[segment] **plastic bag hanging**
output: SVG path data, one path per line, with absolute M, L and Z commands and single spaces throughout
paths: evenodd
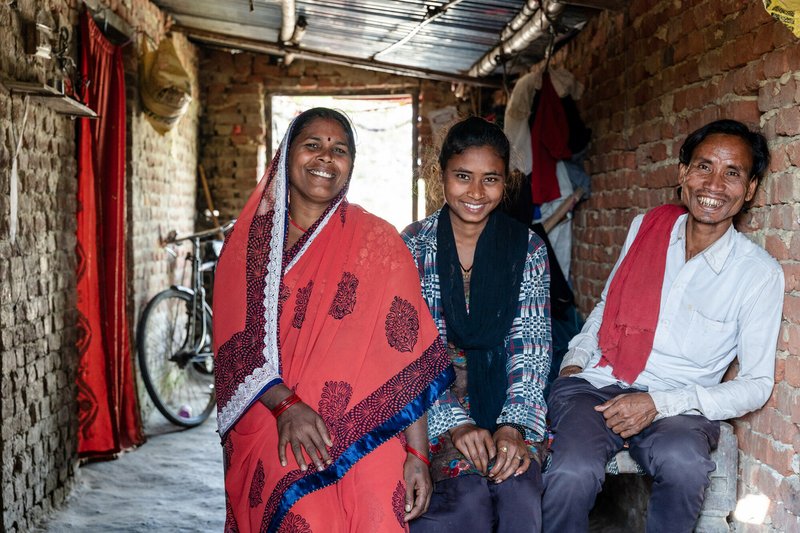
M 776 19 L 786 25 L 796 37 L 800 37 L 800 0 L 763 0 L 766 11 Z

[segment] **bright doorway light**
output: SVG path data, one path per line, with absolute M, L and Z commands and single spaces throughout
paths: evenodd
M 272 141 L 271 154 L 275 153 L 292 119 L 305 110 L 314 107 L 328 107 L 345 112 L 356 127 L 356 156 L 353 175 L 348 194 L 348 200 L 393 224 L 399 231 L 412 222 L 413 126 L 413 108 L 411 95 L 370 96 L 298 96 L 276 95 L 272 97 Z
M 748 494 L 738 500 L 734 514 L 737 521 L 749 524 L 763 524 L 770 506 L 771 501 L 766 495 L 760 494 Z

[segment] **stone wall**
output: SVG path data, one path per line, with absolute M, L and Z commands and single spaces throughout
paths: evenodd
M 15 244 L 9 238 L 11 156 L 13 148 L 11 129 L 20 129 L 24 112 L 24 98 L 0 88 L 0 270 L 0 349 L 2 353 L 0 397 L 3 424 L 0 448 L 2 459 L 2 496 L 3 521 L 0 531 L 27 530 L 67 497 L 77 475 L 77 415 L 75 377 L 77 368 L 75 267 L 76 193 L 77 178 L 75 121 L 39 103 L 30 103 L 19 158 L 19 229 Z M 173 228 L 186 232 L 193 228 L 199 97 L 176 130 L 161 138 L 142 117 L 135 88 L 139 50 L 135 42 L 125 48 L 128 89 L 129 129 L 128 197 L 131 325 L 135 324 L 136 313 L 146 297 L 171 281 L 170 271 L 157 246 L 158 234 Z M 79 2 L 75 0 L 18 0 L 16 10 L 0 3 L 0 76 L 14 80 L 43 82 L 55 75 L 54 62 L 24 56 L 20 36 L 20 17 L 33 19 L 40 8 L 52 11 L 59 25 L 69 26 L 73 31 L 72 57 L 77 61 L 78 15 Z M 150 38 L 156 42 L 163 37 L 166 21 L 162 13 L 147 0 L 109 0 L 105 5 L 138 31 L 133 39 Z M 176 43 L 186 65 L 196 80 L 196 49 L 180 36 Z
M 277 94 L 331 95 L 342 94 L 410 94 L 416 98 L 420 115 L 424 119 L 417 126 L 420 156 L 432 142 L 430 128 L 424 118 L 430 110 L 449 105 L 458 106 L 449 83 L 433 82 L 358 69 L 303 60 L 294 61 L 288 66 L 279 65 L 274 57 L 249 53 L 232 53 L 220 50 L 204 51 L 201 62 L 204 115 L 201 127 L 202 161 L 208 174 L 213 201 L 223 221 L 237 216 L 264 169 L 267 150 L 271 146 L 270 109 L 270 96 Z M 204 199 L 197 203 L 203 207 Z
M 800 531 L 800 431 L 800 183 L 800 41 L 765 12 L 762 2 L 741 2 L 733 0 L 655 1 L 634 0 L 625 11 L 604 13 L 558 54 L 554 61 L 569 68 L 587 88 L 579 107 L 594 135 L 588 167 L 593 177 L 594 196 L 576 210 L 573 278 L 582 312 L 588 312 L 596 302 L 623 243 L 629 222 L 637 214 L 675 198 L 678 150 L 689 131 L 718 118 L 735 118 L 761 129 L 769 140 L 773 161 L 752 210 L 739 222 L 738 227 L 782 263 L 786 278 L 786 297 L 777 355 L 776 387 L 766 407 L 735 422 L 741 453 L 739 495 L 758 494 L 770 498 L 765 526 L 737 524 L 740 531 Z

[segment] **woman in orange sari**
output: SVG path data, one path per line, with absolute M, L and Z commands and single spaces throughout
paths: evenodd
M 214 330 L 219 431 L 224 449 L 227 531 L 374 532 L 407 530 L 406 523 L 426 511 L 430 496 L 425 411 L 449 385 L 454 377 L 450 362 L 420 291 L 419 279 L 410 256 L 398 234 L 388 223 L 347 202 L 345 197 L 355 154 L 354 136 L 349 121 L 337 111 L 316 107 L 296 117 L 267 173 L 249 199 L 223 249 L 218 265 L 214 293 Z

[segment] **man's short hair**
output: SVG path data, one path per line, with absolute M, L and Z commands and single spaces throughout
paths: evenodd
M 758 187 L 769 164 L 770 156 L 766 138 L 759 132 L 751 130 L 744 124 L 738 121 L 729 119 L 723 119 L 709 123 L 690 134 L 684 142 L 679 153 L 679 162 L 685 165 L 689 165 L 696 147 L 709 136 L 715 134 L 735 135 L 741 138 L 751 147 L 752 161 L 750 179 L 756 179 Z

